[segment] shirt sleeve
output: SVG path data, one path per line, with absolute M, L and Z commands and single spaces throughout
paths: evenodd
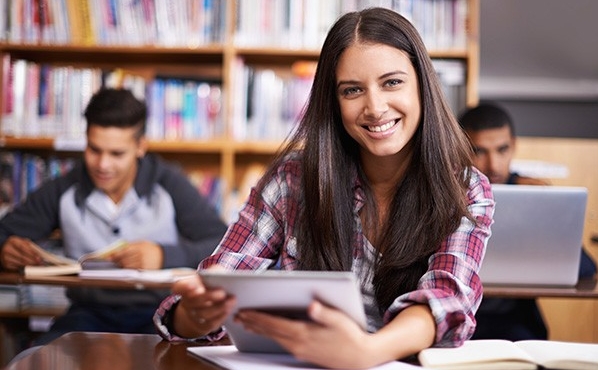
M 464 217 L 457 230 L 444 240 L 438 251 L 430 257 L 427 271 L 419 281 L 417 289 L 397 298 L 384 315 L 385 322 L 391 321 L 400 311 L 413 304 L 425 304 L 429 306 L 436 322 L 436 335 L 434 347 L 456 347 L 472 336 L 476 325 L 475 314 L 481 302 L 483 289 L 478 273 L 491 232 L 490 228 L 493 221 L 494 203 L 491 187 L 486 177 L 474 170 L 468 192 L 468 209 L 476 223 Z
M 162 301 L 162 302 L 154 314 L 153 321 L 159 335 L 167 341 L 176 342 L 193 342 L 201 340 L 213 341 L 217 341 L 223 338 L 226 333 L 223 327 L 214 332 L 207 335 L 195 338 L 183 338 L 176 335 L 173 331 L 171 327 L 172 322 L 171 318 L 174 312 L 174 309 L 180 300 L 180 296 L 178 295 L 172 294 Z
M 288 195 L 292 192 L 289 186 L 289 182 L 280 180 L 286 176 L 275 176 L 268 184 L 260 194 L 252 189 L 247 202 L 239 214 L 238 220 L 231 225 L 213 255 L 203 260 L 199 265 L 200 269 L 206 268 L 214 264 L 230 269 L 266 269 L 275 266 L 291 270 L 294 266 L 294 254 L 287 251 L 295 245 L 290 233 L 283 230 L 291 230 L 294 218 L 283 216 L 287 214 L 283 210 L 292 205 L 297 198 Z M 217 340 L 224 336 L 224 330 L 210 334 L 206 337 L 186 339 L 179 337 L 171 331 L 169 320 L 180 298 L 176 295 L 171 295 L 164 300 L 156 311 L 153 320 L 159 334 L 166 340 L 173 341 Z M 292 185 L 299 181 L 290 181 Z
M 5 242 L 12 235 L 16 235 L 34 240 L 34 241 L 48 237 L 52 231 L 60 227 L 59 222 L 59 204 L 62 194 L 74 183 L 72 173 L 68 175 L 53 179 L 45 183 L 27 196 L 27 199 L 19 204 L 10 212 L 0 219 L 0 250 L 2 249 Z

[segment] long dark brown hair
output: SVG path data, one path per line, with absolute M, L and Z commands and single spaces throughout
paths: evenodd
M 345 49 L 356 42 L 388 45 L 401 50 L 408 54 L 417 74 L 422 108 L 421 122 L 413 138 L 413 152 L 411 161 L 403 181 L 397 185 L 386 224 L 380 226 L 375 248 L 383 252 L 373 268 L 375 293 L 379 309 L 383 311 L 401 294 L 415 289 L 418 281 L 427 269 L 429 258 L 458 226 L 462 217 L 471 217 L 467 211 L 466 192 L 470 176 L 471 156 L 470 147 L 444 97 L 441 86 L 422 40 L 412 24 L 396 12 L 382 8 L 370 8 L 357 12 L 347 13 L 338 19 L 329 32 L 322 48 L 310 96 L 303 116 L 298 127 L 271 165 L 264 179 L 268 179 L 289 153 L 301 149 L 302 179 L 304 203 L 296 236 L 299 249 L 299 268 L 306 270 L 350 270 L 352 263 L 352 239 L 354 231 L 354 189 L 356 173 L 366 192 L 366 209 L 375 211 L 376 207 L 367 179 L 361 168 L 358 144 L 346 132 L 342 123 L 336 89 L 336 70 L 339 59 Z M 258 186 L 259 191 L 266 184 L 262 181 Z

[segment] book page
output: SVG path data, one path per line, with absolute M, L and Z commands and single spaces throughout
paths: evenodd
M 44 265 L 34 266 L 25 266 L 23 270 L 24 275 L 29 277 L 34 276 L 48 276 L 69 275 L 78 274 L 83 268 L 80 262 L 84 262 L 87 268 L 93 268 L 94 264 L 96 265 L 102 261 L 105 261 L 106 257 L 125 246 L 127 242 L 119 240 L 98 251 L 86 254 L 79 259 L 79 261 L 56 254 L 52 253 L 37 245 L 32 243 L 33 247 L 42 258 Z M 102 263 L 101 266 L 105 267 L 110 265 L 110 268 L 118 269 L 118 267 L 110 263 Z
M 113 253 L 121 249 L 127 245 L 127 242 L 123 240 L 117 240 L 104 248 L 100 249 L 100 250 L 85 254 L 79 258 L 79 262 L 82 263 L 86 261 L 93 260 L 104 260 Z
M 598 369 L 598 344 L 582 343 L 555 341 L 531 340 L 514 342 L 515 344 L 531 355 L 535 359 L 537 363 L 545 367 L 553 369 L 590 370 L 594 370 Z
M 52 253 L 46 250 L 34 243 L 31 243 L 33 247 L 36 251 L 42 258 L 45 263 L 49 265 L 75 265 L 79 263 L 75 260 L 62 256 Z
M 418 356 L 418 360 L 425 367 L 436 369 L 536 369 L 537 367 L 532 357 L 512 342 L 504 340 L 471 340 L 465 342 L 461 347 L 453 348 L 428 348 L 421 351 Z

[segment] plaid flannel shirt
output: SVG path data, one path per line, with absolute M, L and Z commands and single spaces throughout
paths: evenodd
M 475 313 L 482 299 L 482 285 L 478 273 L 490 233 L 494 206 L 491 187 L 486 177 L 474 168 L 468 192 L 468 209 L 478 224 L 463 218 L 459 227 L 441 243 L 437 252 L 430 257 L 427 272 L 420 278 L 416 289 L 396 298 L 383 317 L 383 324 L 391 321 L 400 311 L 413 304 L 425 304 L 429 306 L 436 322 L 436 335 L 435 346 L 458 346 L 473 334 L 475 327 Z M 296 254 L 297 248 L 294 230 L 302 200 L 299 161 L 291 159 L 280 167 L 261 194 L 252 191 L 236 222 L 231 225 L 214 253 L 199 264 L 200 269 L 216 264 L 232 269 L 259 269 L 278 268 L 292 271 L 297 265 Z M 354 266 L 363 262 L 367 241 L 361 228 L 358 214 L 363 205 L 364 194 L 356 175 L 355 184 L 354 212 L 356 224 L 352 247 Z M 163 320 L 180 298 L 174 294 L 164 300 L 156 312 L 154 319 L 160 334 L 167 340 L 185 340 L 169 332 Z M 218 339 L 224 334 L 221 330 L 215 335 L 209 335 L 207 339 Z

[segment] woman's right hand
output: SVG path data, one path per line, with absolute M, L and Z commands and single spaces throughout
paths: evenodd
M 173 329 L 178 336 L 186 338 L 194 338 L 206 335 L 219 329 L 223 324 L 228 315 L 231 313 L 236 303 L 235 297 L 227 296 L 225 291 L 221 289 L 207 289 L 197 274 L 187 278 L 179 280 L 173 284 L 172 293 L 182 296 L 175 310 L 174 315 Z

